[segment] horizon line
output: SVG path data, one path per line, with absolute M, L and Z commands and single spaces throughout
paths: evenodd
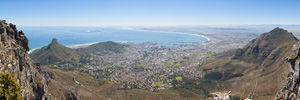
M 177 26 L 255 26 L 266 25 L 264 26 L 273 25 L 289 26 L 300 26 L 300 24 L 220 24 L 208 25 L 204 24 L 201 24 L 197 25 L 109 25 L 103 26 L 105 25 L 101 26 L 103 25 L 95 26 L 91 26 L 87 25 L 89 26 L 72 25 L 16 25 L 18 26 L 25 27 L 29 26 L 27 27 L 169 27 L 174 26 L 172 27 Z

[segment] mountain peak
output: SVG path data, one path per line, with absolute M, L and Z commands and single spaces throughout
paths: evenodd
M 284 30 L 284 29 L 277 27 L 272 30 L 270 31 L 279 30 Z
M 275 34 L 288 34 L 289 32 L 288 31 L 278 27 L 275 28 L 268 33 Z
M 53 38 L 51 43 L 49 44 L 59 44 L 56 38 Z
M 79 53 L 78 53 L 74 50 L 70 48 L 64 46 L 60 44 L 59 43 L 56 38 L 53 38 L 50 44 L 34 51 L 30 54 L 31 59 L 32 59 L 38 62 L 42 65 L 47 65 L 59 63 L 63 62 L 65 60 L 69 60 L 67 61 L 74 60 L 78 61 L 80 57 Z
M 262 34 L 262 35 L 257 38 L 253 40 L 249 43 L 243 48 L 242 49 L 238 49 L 235 55 L 234 59 L 239 59 L 256 63 L 261 64 L 271 53 L 274 49 L 285 44 L 286 43 L 290 43 L 298 41 L 298 40 L 292 33 L 278 27 L 274 28 L 274 29 L 267 33 Z M 276 55 L 272 55 L 270 56 L 274 56 Z M 274 58 L 276 58 L 275 56 Z

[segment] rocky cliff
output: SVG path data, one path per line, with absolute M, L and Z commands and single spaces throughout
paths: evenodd
M 36 63 L 33 63 L 29 57 L 27 53 L 29 49 L 28 43 L 28 39 L 27 38 L 22 31 L 18 31 L 16 27 L 16 25 L 6 23 L 6 21 L 4 20 L 0 20 L 0 32 L 1 36 L 0 41 L 0 73 L 3 72 L 8 72 L 12 73 L 12 75 L 18 79 L 18 82 L 21 86 L 21 96 L 26 100 L 49 100 L 57 98 L 58 97 L 53 97 L 51 93 L 49 91 L 53 88 L 49 88 L 48 85 L 52 84 L 55 82 L 61 82 L 57 80 L 56 80 L 54 75 L 52 73 L 45 70 Z M 65 91 L 62 96 L 61 96 L 57 99 L 80 99 L 80 98 L 75 91 L 77 90 L 70 87 L 66 86 L 61 90 Z M 59 92 L 61 91 L 56 91 Z
M 295 100 L 300 98 L 300 76 L 299 78 L 300 70 L 300 51 L 299 53 L 300 47 L 300 42 L 296 43 L 298 44 L 293 45 L 293 47 L 288 57 L 286 57 L 286 59 L 289 64 L 289 72 L 288 77 L 286 82 L 280 91 L 277 92 L 276 97 L 275 99 L 277 100 L 281 99 L 288 100 Z

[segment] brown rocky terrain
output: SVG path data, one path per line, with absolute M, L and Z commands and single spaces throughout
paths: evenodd
M 227 90 L 232 91 L 232 95 L 235 99 L 240 98 L 249 98 L 257 100 L 265 100 L 274 99 L 276 93 L 284 83 L 288 70 L 287 63 L 284 58 L 288 55 L 294 44 L 298 42 L 298 39 L 294 37 L 292 33 L 280 28 L 275 28 L 268 32 L 263 34 L 257 38 L 250 41 L 247 45 L 242 48 L 232 51 L 221 53 L 216 56 L 211 60 L 206 62 L 203 67 L 204 72 L 206 73 L 205 78 L 216 84 L 217 85 L 210 86 L 213 88 L 208 88 L 208 90 L 215 91 L 225 91 Z
M 37 63 L 35 63 L 29 58 L 28 53 L 29 48 L 28 45 L 28 39 L 22 31 L 17 31 L 16 25 L 12 24 L 8 24 L 5 20 L 0 20 L 0 32 L 1 36 L 0 41 L 1 39 L 0 46 L 0 72 L 8 72 L 12 73 L 12 75 L 18 79 L 18 82 L 21 86 L 21 95 L 24 100 L 48 100 L 57 99 L 61 100 L 70 99 L 81 99 L 77 92 L 76 88 L 70 87 L 66 85 L 61 81 L 56 79 L 53 73 L 45 70 Z
M 293 45 L 293 47 L 288 57 L 286 57 L 286 59 L 289 64 L 289 72 L 288 77 L 285 84 L 283 85 L 282 89 L 277 92 L 276 97 L 275 99 L 278 100 L 284 99 L 285 100 L 298 100 L 300 97 L 300 89 L 299 91 L 300 77 L 299 78 L 300 70 L 300 54 L 299 49 L 300 51 L 300 42 L 296 43 L 298 44 Z

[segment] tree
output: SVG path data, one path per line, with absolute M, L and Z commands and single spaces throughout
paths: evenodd
M 12 73 L 7 72 L 5 73 L 0 73 L 0 100 L 22 100 L 22 98 L 20 94 L 21 87 L 20 86 L 17 81 L 17 78 L 15 78 L 10 74 Z

